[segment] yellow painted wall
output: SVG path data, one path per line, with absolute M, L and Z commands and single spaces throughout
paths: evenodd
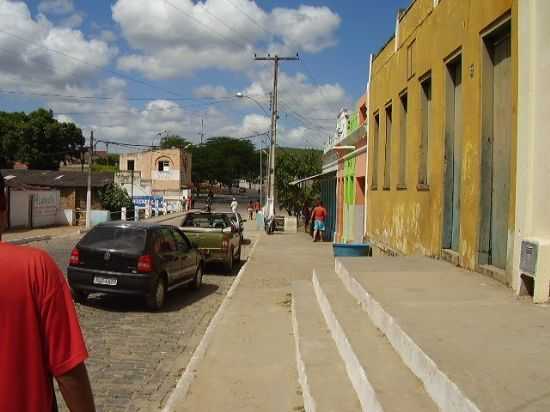
M 470 269 L 477 269 L 478 237 L 480 222 L 481 123 L 482 33 L 508 14 L 512 14 L 512 28 L 513 102 L 514 124 L 516 124 L 517 80 L 517 57 L 516 0 L 440 0 L 438 7 L 433 8 L 433 0 L 416 0 L 400 21 L 397 53 L 394 39 L 374 58 L 370 88 L 370 114 L 369 147 L 373 149 L 374 115 L 380 112 L 378 185 L 375 191 L 371 185 L 372 181 L 373 150 L 369 153 L 367 227 L 367 236 L 372 242 L 399 254 L 440 256 L 442 243 L 445 129 L 446 58 L 460 50 L 462 57 L 463 123 L 460 232 L 460 264 Z M 421 90 L 419 78 L 431 71 L 432 87 L 432 112 L 429 147 L 428 173 L 429 191 L 418 190 L 419 151 L 421 126 L 420 114 Z M 407 156 L 407 190 L 397 190 L 399 161 L 400 93 L 406 89 L 408 93 Z M 393 131 L 391 183 L 390 190 L 383 190 L 385 126 L 385 105 L 391 101 L 393 109 Z M 414 67 L 415 76 L 407 80 L 407 46 L 415 40 Z M 510 228 L 513 233 L 515 192 L 510 199 Z M 515 160 L 516 130 L 512 137 L 512 173 L 515 177 Z M 512 176 L 511 189 L 515 188 L 515 181 Z

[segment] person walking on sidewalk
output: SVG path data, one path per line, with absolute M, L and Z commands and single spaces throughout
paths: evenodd
M 321 201 L 317 199 L 317 206 L 313 210 L 311 217 L 314 223 L 313 234 L 313 241 L 316 242 L 319 235 L 321 241 L 324 241 L 324 233 L 326 228 L 325 225 L 326 219 L 328 214 L 326 209 Z
M 66 404 L 70 411 L 95 412 L 93 395 L 85 364 L 88 355 L 69 288 L 63 274 L 48 254 L 37 249 L 0 243 L 0 337 L 0 412 L 47 412 L 58 411 L 52 378 L 56 379 Z M 7 221 L 7 209 L 3 178 L 0 173 L 0 240 Z
M 304 221 L 305 232 L 308 233 L 309 231 L 310 222 L 311 216 L 311 212 L 309 207 L 306 202 L 304 205 L 302 212 L 303 217 Z
M 249 220 L 252 221 L 254 217 L 254 204 L 252 200 L 250 200 L 248 206 Z
M 230 207 L 231 207 L 231 210 L 233 213 L 237 213 L 238 209 L 238 202 L 237 202 L 235 197 L 233 197 L 232 200 Z

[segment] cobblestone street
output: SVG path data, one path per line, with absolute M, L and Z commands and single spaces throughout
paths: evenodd
M 90 354 L 88 365 L 98 411 L 153 411 L 160 408 L 173 389 L 216 311 L 236 277 L 223 275 L 223 269 L 215 266 L 208 266 L 204 277 L 202 288 L 196 292 L 184 287 L 168 294 L 165 308 L 161 312 L 149 313 L 141 299 L 98 295 L 92 295 L 85 305 L 76 304 Z M 70 237 L 32 244 L 46 250 L 55 258 L 61 268 L 65 271 L 71 250 L 79 238 L 78 234 Z M 256 237 L 252 231 L 251 244 L 243 246 L 243 264 Z M 58 393 L 60 410 L 66 410 Z M 177 222 L 165 222 L 169 224 L 179 224 L 179 218 Z

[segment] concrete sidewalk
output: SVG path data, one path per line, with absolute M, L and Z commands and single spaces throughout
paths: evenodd
M 80 233 L 80 227 L 76 226 L 62 226 L 58 227 L 53 227 L 30 229 L 25 228 L 21 229 L 12 230 L 2 235 L 2 239 L 4 242 L 19 243 L 17 242 L 25 243 L 32 241 L 47 240 L 53 238 L 64 236 L 68 236 Z
M 290 309 L 291 299 L 291 283 L 296 280 L 310 279 L 313 267 L 334 268 L 331 244 L 312 243 L 311 238 L 303 233 L 293 234 L 277 234 L 271 236 L 261 235 L 254 253 L 241 277 L 240 283 L 220 317 L 205 355 L 194 374 L 194 379 L 186 396 L 175 393 L 174 411 L 271 411 L 275 412 L 303 410 L 303 401 L 297 374 L 295 344 L 293 334 Z

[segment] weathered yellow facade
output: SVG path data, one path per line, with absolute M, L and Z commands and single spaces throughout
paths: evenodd
M 510 282 L 514 221 L 516 155 L 517 57 L 517 0 L 489 0 L 477 1 L 455 0 L 416 0 L 400 15 L 395 37 L 374 57 L 370 84 L 369 107 L 369 137 L 367 237 L 374 247 L 374 254 L 393 254 L 443 256 L 470 270 L 488 269 L 491 274 L 506 283 Z M 507 227 L 508 231 L 506 264 L 492 270 L 489 263 L 480 258 L 480 243 L 485 205 L 482 195 L 482 172 L 484 165 L 483 138 L 487 138 L 487 103 L 488 65 L 495 60 L 487 57 L 488 40 L 507 29 L 509 34 L 510 63 L 503 76 L 509 76 L 510 92 L 509 107 L 505 106 L 497 93 L 491 92 L 491 106 L 496 114 L 509 112 L 505 120 L 512 125 L 509 134 L 509 180 L 497 189 L 507 191 L 509 206 Z M 453 115 L 455 143 L 460 159 L 455 162 L 458 192 L 455 210 L 458 232 L 452 235 L 458 239 L 456 250 L 444 250 L 443 240 L 446 187 L 446 136 L 451 121 L 449 108 L 450 90 L 457 96 L 456 88 L 449 89 L 450 64 L 459 63 L 460 101 L 460 117 Z M 427 183 L 420 178 L 423 125 L 427 125 Z M 428 121 L 424 120 L 426 94 L 430 87 L 431 100 Z M 406 129 L 405 163 L 400 150 L 402 127 Z M 386 150 L 386 133 L 391 124 L 390 149 Z M 496 131 L 501 122 L 495 121 L 490 123 Z M 428 78 L 431 85 L 422 86 L 422 81 Z M 406 110 L 401 106 L 406 93 Z M 399 173 L 404 163 L 404 173 Z M 495 48 L 500 47 L 494 39 Z

